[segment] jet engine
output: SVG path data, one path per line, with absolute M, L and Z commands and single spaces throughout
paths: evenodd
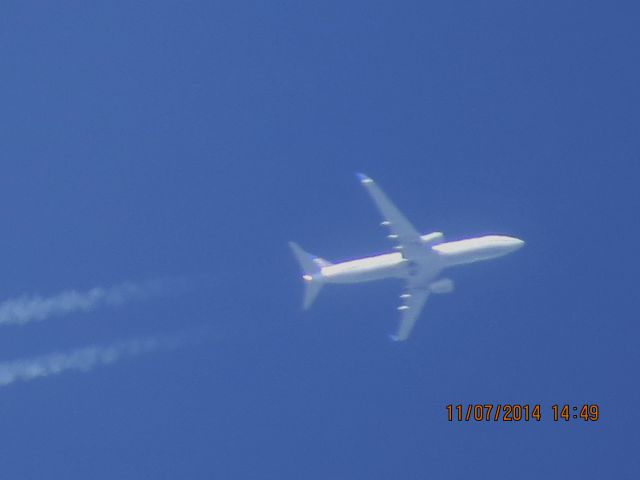
M 436 245 L 441 243 L 444 242 L 444 234 L 441 232 L 434 232 L 429 234 L 423 235 L 420 237 L 423 244 L 429 246 Z
M 454 289 L 454 284 L 452 280 L 447 278 L 445 278 L 434 282 L 429 285 L 429 289 L 432 293 L 436 294 L 440 294 L 451 293 Z

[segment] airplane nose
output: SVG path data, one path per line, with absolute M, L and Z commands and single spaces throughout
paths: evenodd
M 509 246 L 515 250 L 521 248 L 525 243 L 524 241 L 518 238 L 513 237 L 509 237 Z

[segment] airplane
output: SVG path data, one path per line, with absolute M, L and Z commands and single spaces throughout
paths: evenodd
M 296 242 L 289 242 L 290 247 L 302 270 L 305 287 L 303 309 L 308 309 L 314 301 L 323 285 L 328 283 L 339 284 L 357 283 L 390 278 L 398 278 L 405 281 L 405 288 L 400 296 L 401 304 L 398 308 L 401 316 L 398 331 L 389 337 L 395 341 L 403 341 L 408 338 L 430 294 L 443 294 L 453 292 L 454 284 L 450 278 L 437 279 L 441 272 L 449 267 L 497 258 L 516 251 L 524 245 L 524 241 L 515 237 L 500 235 L 491 235 L 455 241 L 445 242 L 442 231 L 421 235 L 370 177 L 360 173 L 356 176 L 368 192 L 383 218 L 381 225 L 389 229 L 388 238 L 395 242 L 395 252 L 333 264 L 324 259 L 305 252 Z

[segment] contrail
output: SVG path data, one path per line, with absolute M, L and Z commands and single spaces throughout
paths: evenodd
M 183 346 L 196 338 L 192 335 L 183 333 L 172 336 L 158 337 L 150 337 L 120 341 L 104 346 L 92 346 L 64 352 L 54 353 L 47 355 L 0 363 L 0 387 L 9 385 L 19 380 L 28 381 L 60 374 L 66 371 L 73 371 L 88 372 L 99 366 L 110 365 L 122 359 L 162 350 L 170 350 Z
M 34 321 L 41 321 L 53 316 L 60 316 L 76 312 L 87 312 L 102 306 L 118 306 L 130 301 L 156 295 L 169 293 L 184 290 L 187 285 L 188 281 L 184 279 L 157 279 L 149 281 L 136 283 L 132 282 L 126 282 L 110 287 L 95 287 L 87 291 L 68 290 L 56 295 L 45 297 L 38 295 L 25 295 L 15 298 L 6 300 L 0 303 L 0 325 L 19 324 L 24 324 Z

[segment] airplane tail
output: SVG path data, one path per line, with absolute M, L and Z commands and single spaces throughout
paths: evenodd
M 321 271 L 321 267 L 331 265 L 331 263 L 321 258 L 305 252 L 299 245 L 294 242 L 289 242 L 289 245 L 300 266 L 303 273 L 303 278 L 305 285 L 305 290 L 303 300 L 303 310 L 308 309 L 314 301 L 319 293 L 324 283 Z

